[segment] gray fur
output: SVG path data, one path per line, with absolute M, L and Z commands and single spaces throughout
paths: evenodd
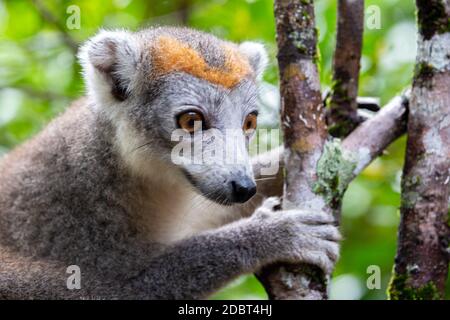
M 187 74 L 176 73 L 157 78 L 152 75 L 148 46 L 158 33 L 169 33 L 188 43 L 202 54 L 210 65 L 221 65 L 224 60 L 219 46 L 223 41 L 206 34 L 187 29 L 156 28 L 134 34 L 126 32 L 101 32 L 83 47 L 81 56 L 88 88 L 88 98 L 81 99 L 34 137 L 5 156 L 0 163 L 0 299 L 110 298 L 141 299 L 205 298 L 240 274 L 255 272 L 264 265 L 280 261 L 313 263 L 330 272 L 337 258 L 339 234 L 326 214 L 294 210 L 274 213 L 278 199 L 270 198 L 250 217 L 243 216 L 260 202 L 255 198 L 243 205 L 224 206 L 206 197 L 208 192 L 226 193 L 224 181 L 235 175 L 253 175 L 248 155 L 244 164 L 236 165 L 182 166 L 171 163 L 170 153 L 173 147 L 170 135 L 176 126 L 173 116 L 188 105 L 201 107 L 213 127 L 221 131 L 231 128 L 241 128 L 244 116 L 255 108 L 256 83 L 252 78 L 245 79 L 235 88 L 225 89 Z M 81 289 L 69 290 L 66 286 L 66 268 L 70 265 L 79 265 L 82 276 Z M 259 47 L 251 49 L 247 43 L 245 51 L 256 73 L 261 72 L 266 59 Z

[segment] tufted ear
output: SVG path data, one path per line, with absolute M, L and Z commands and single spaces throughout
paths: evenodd
M 83 68 L 85 79 L 87 83 L 89 93 L 96 95 L 102 94 L 111 96 L 117 100 L 122 101 L 126 99 L 130 93 L 133 81 L 136 76 L 136 72 L 139 56 L 139 49 L 138 44 L 133 34 L 125 31 L 102 31 L 92 38 L 81 48 L 79 56 Z
M 252 42 L 244 42 L 239 45 L 239 49 L 244 55 L 248 57 L 250 64 L 254 71 L 259 80 L 262 76 L 268 63 L 268 57 L 267 52 L 263 44 L 256 42 Z

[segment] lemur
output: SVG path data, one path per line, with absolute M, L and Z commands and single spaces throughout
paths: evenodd
M 251 42 L 235 44 L 195 30 L 173 27 L 157 27 L 135 32 L 102 30 L 82 47 L 79 54 L 87 87 L 87 97 L 76 102 L 38 134 L 3 157 L 0 163 L 0 299 L 205 299 L 239 275 L 256 272 L 264 266 L 279 262 L 315 264 L 329 274 L 338 256 L 339 233 L 330 216 L 324 213 L 304 211 L 298 209 L 280 210 L 280 184 L 261 180 L 256 187 L 254 171 L 261 167 L 261 158 L 280 156 L 280 148 L 251 160 L 246 148 L 242 148 L 244 160 L 236 164 L 211 164 L 173 163 L 171 156 L 174 145 L 170 134 L 178 128 L 192 134 L 196 123 L 201 122 L 202 130 L 215 129 L 221 132 L 231 128 L 242 132 L 241 145 L 247 145 L 256 125 L 257 107 L 256 99 L 258 82 L 267 62 L 267 55 L 262 44 Z M 67 287 L 67 268 L 70 264 L 78 266 L 81 273 L 80 288 Z

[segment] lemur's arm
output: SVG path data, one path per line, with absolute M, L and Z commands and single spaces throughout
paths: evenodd
M 268 198 L 253 216 L 214 230 L 208 231 L 171 245 L 159 255 L 150 258 L 145 268 L 138 272 L 133 272 L 134 276 L 105 279 L 101 275 L 84 269 L 81 270 L 81 290 L 69 290 L 66 285 L 66 281 L 69 276 L 64 265 L 44 260 L 34 260 L 0 250 L 0 299 L 16 299 L 95 298 L 181 299 L 204 298 L 240 274 L 255 272 L 262 266 L 280 261 L 296 263 L 302 262 L 319 266 L 327 273 L 331 271 L 338 256 L 338 246 L 339 232 L 331 223 L 330 217 L 324 213 L 295 210 L 284 211 L 280 214 L 274 211 L 274 207 L 279 205 L 277 198 Z
M 218 229 L 206 232 L 175 244 L 167 249 L 133 280 L 128 288 L 131 292 L 142 293 L 153 298 L 202 298 L 221 287 L 238 275 L 257 271 L 261 266 L 279 261 L 290 262 L 302 262 L 311 263 L 319 266 L 327 272 L 331 271 L 338 255 L 338 246 L 336 242 L 339 238 L 339 234 L 336 228 L 330 224 L 331 218 L 323 213 L 294 210 L 284 211 L 282 215 L 274 211 L 274 207 L 280 204 L 276 198 L 269 198 L 264 203 L 255 213 L 252 217 L 235 222 Z
M 31 257 L 26 257 L 19 253 L 4 248 L 0 246 L 0 300 L 11 299 L 56 299 L 60 298 L 75 299 L 80 297 L 80 292 L 76 290 L 68 290 L 66 284 L 66 280 L 69 274 L 66 274 L 67 265 L 54 261 L 50 261 L 43 259 L 36 260 Z

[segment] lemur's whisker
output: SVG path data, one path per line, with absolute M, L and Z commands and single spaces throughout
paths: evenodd
M 275 176 L 274 177 L 270 177 L 264 178 L 255 179 L 255 181 L 259 181 L 270 180 L 278 178 Z
M 151 142 L 148 142 L 135 148 L 130 151 L 130 153 L 134 153 L 133 152 L 137 151 L 137 150 L 147 146 L 151 144 Z

